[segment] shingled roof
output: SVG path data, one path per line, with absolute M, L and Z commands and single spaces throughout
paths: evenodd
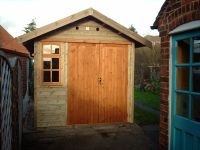
M 92 17 L 107 25 L 120 33 L 124 35 L 135 42 L 137 47 L 144 46 L 152 47 L 152 46 L 151 42 L 145 39 L 136 33 L 133 32 L 121 25 L 109 18 L 100 13 L 92 8 L 90 8 L 85 10 L 70 16 L 57 21 L 42 27 L 35 30 L 29 33 L 17 37 L 17 40 L 22 43 L 28 42 L 38 37 L 48 33 L 56 30 L 60 28 L 68 25 L 75 22 L 88 17 Z
M 24 56 L 29 56 L 29 53 L 27 49 L 22 45 L 17 42 L 1 25 L 0 24 L 0 49 L 2 49 L 7 52 L 12 53 L 13 53 Z

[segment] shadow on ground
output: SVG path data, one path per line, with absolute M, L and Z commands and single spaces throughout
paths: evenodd
M 39 129 L 36 131 L 28 131 L 24 132 L 23 137 L 23 145 L 22 143 L 23 150 L 157 150 L 157 141 L 154 141 L 150 138 L 156 135 L 158 131 L 149 132 L 148 127 L 143 130 L 142 128 L 135 124 L 126 124 L 124 125 L 102 125 L 86 127 L 82 127 L 78 126 L 71 128 L 48 128 Z M 153 136 L 151 135 L 153 132 Z

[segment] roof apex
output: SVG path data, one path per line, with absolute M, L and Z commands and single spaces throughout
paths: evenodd
M 62 27 L 77 21 L 79 20 L 90 16 L 106 24 L 112 28 L 116 30 L 125 35 L 134 41 L 138 43 L 142 46 L 147 46 L 151 48 L 152 46 L 151 42 L 145 39 L 139 35 L 135 33 L 134 33 L 118 23 L 109 18 L 105 16 L 99 12 L 92 8 L 89 8 L 84 10 L 70 16 L 57 21 L 44 26 L 26 34 L 17 37 L 17 40 L 22 43 L 26 42 L 43 35 L 47 33 Z
M 90 15 L 93 15 L 94 11 L 95 10 L 91 7 L 87 9 Z

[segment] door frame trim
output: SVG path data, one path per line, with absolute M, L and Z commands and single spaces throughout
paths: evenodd
M 132 45 L 128 45 L 128 77 L 127 98 L 127 122 L 132 123 L 134 122 L 134 72 L 135 56 L 135 45 L 133 42 Z
M 120 41 L 114 40 L 116 41 L 110 40 L 111 41 L 105 40 L 93 40 L 85 39 L 87 40 L 77 39 L 67 39 L 67 38 L 65 39 L 61 38 L 63 39 L 57 38 L 47 38 L 49 39 L 44 39 L 40 41 L 43 42 L 59 42 L 74 43 L 92 43 L 107 44 L 113 44 L 126 45 L 130 45 L 133 43 L 130 41 Z

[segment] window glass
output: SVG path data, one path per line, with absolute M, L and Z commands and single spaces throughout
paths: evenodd
M 59 46 L 57 45 L 52 45 L 52 54 L 59 54 Z
M 59 58 L 52 58 L 52 69 L 59 69 Z
M 42 70 L 41 70 L 43 75 L 42 79 L 44 80 L 42 81 L 47 83 L 45 84 L 52 85 L 57 85 L 60 81 L 60 62 L 61 56 L 59 55 L 61 50 L 59 44 L 44 44 L 43 47 L 43 51 L 42 49 L 43 54 L 42 63 L 43 63 Z M 58 83 L 55 84 L 55 82 L 56 82 Z
M 200 122 L 200 69 L 200 36 L 195 37 L 191 35 L 189 38 L 177 41 L 176 54 L 175 62 L 175 72 L 174 72 L 176 76 L 175 78 L 176 88 L 176 96 L 175 100 L 176 104 L 176 115 L 182 116 L 194 121 Z
M 43 68 L 46 69 L 50 69 L 51 65 L 51 58 L 43 58 Z
M 200 92 L 200 67 L 193 67 L 193 71 L 192 69 L 193 73 L 193 77 L 192 75 L 193 79 L 193 92 Z
M 182 64 L 189 63 L 190 53 L 190 40 L 188 39 L 184 39 L 186 40 L 182 40 L 178 41 L 178 44 L 177 47 L 178 45 L 177 49 L 178 47 L 177 52 L 177 64 Z
M 188 91 L 189 89 L 189 67 L 177 67 L 177 75 L 176 77 L 177 85 L 176 85 L 178 90 L 184 90 Z
M 52 71 L 52 82 L 59 82 L 59 71 Z
M 181 116 L 186 117 L 188 118 L 189 110 L 188 106 L 189 108 L 189 96 L 186 94 L 177 94 L 176 99 L 176 114 Z
M 44 71 L 43 76 L 43 81 L 46 82 L 50 82 L 50 71 Z
M 43 54 L 51 54 L 51 45 L 43 45 Z
M 193 39 L 193 62 L 196 63 L 200 63 L 200 37 L 197 37 Z
M 192 104 L 193 102 L 192 109 L 192 119 L 196 121 L 200 122 L 200 96 L 193 96 L 192 99 Z

